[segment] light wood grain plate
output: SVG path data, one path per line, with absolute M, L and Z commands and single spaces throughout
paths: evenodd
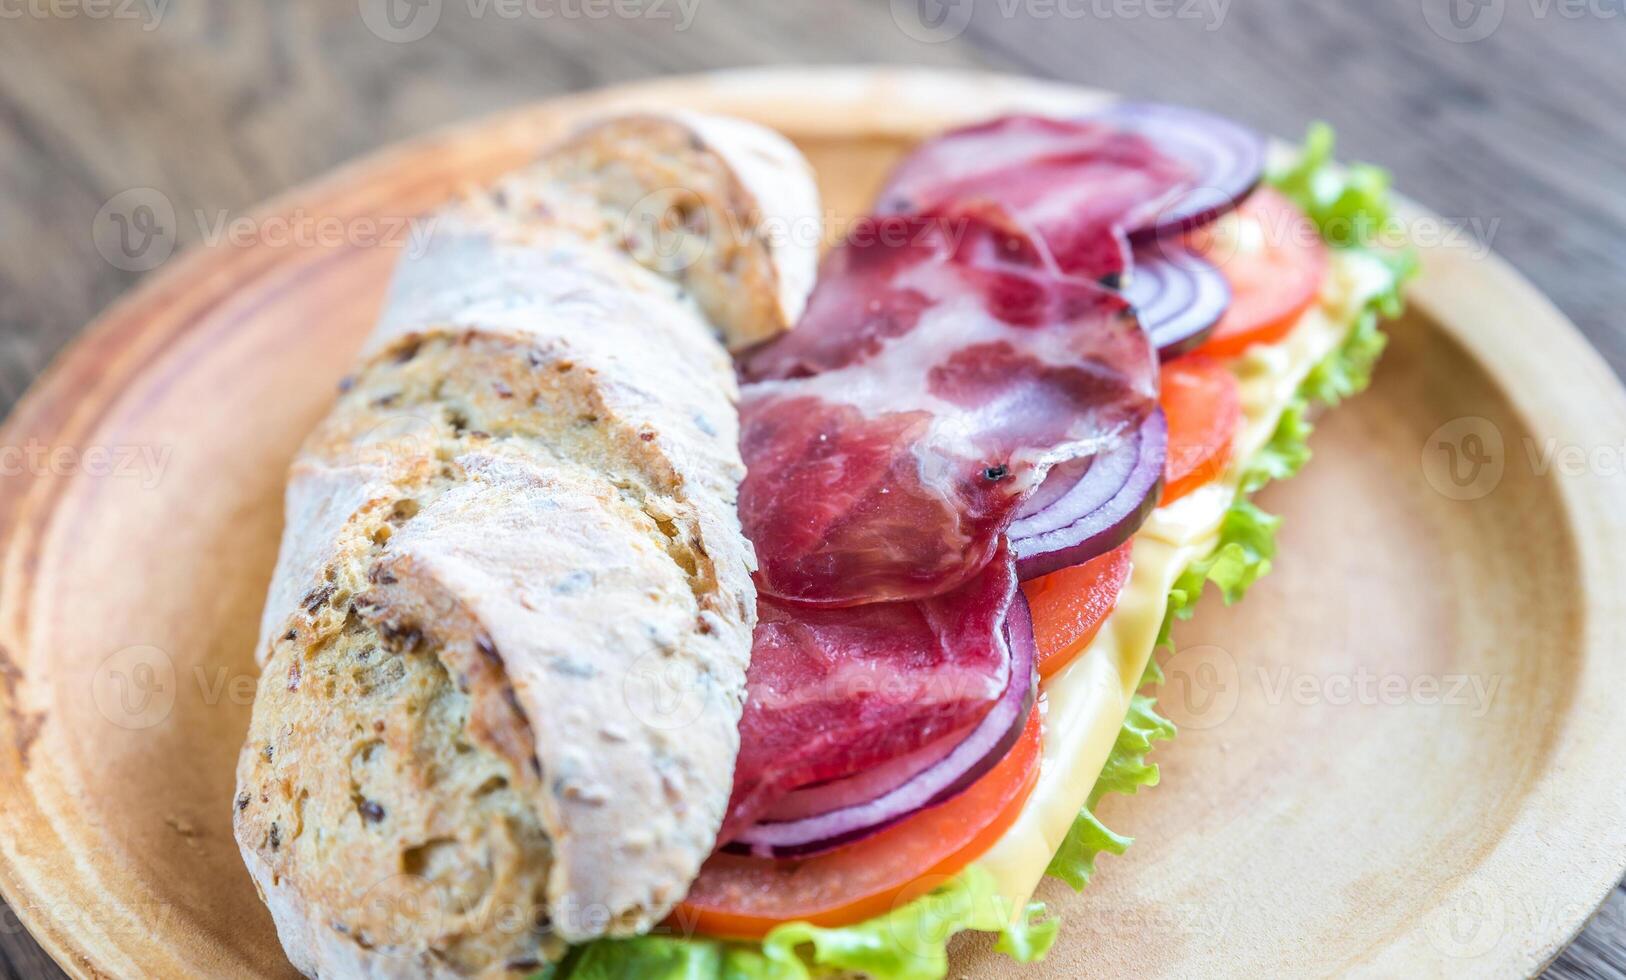
M 964 972 L 1019 976 L 1520 975 L 1536 972 L 1582 924 L 1626 867 L 1625 691 L 1626 581 L 1626 393 L 1574 328 L 1513 271 L 1465 246 L 1424 248 L 1425 271 L 1372 390 L 1325 418 L 1308 471 L 1261 497 L 1287 518 L 1276 570 L 1236 609 L 1210 603 L 1181 632 L 1164 701 L 1187 730 L 1158 753 L 1164 785 L 1103 806 L 1107 823 L 1141 837 L 1125 858 L 1103 858 L 1099 878 L 1081 897 L 1046 886 L 1066 927 L 1046 965 L 1014 970 L 971 942 L 956 950 Z M 372 319 L 399 248 L 279 247 L 264 241 L 187 254 L 105 315 L 40 382 L 7 423 L 0 447 L 66 447 L 0 484 L 0 886 L 24 922 L 71 973 L 81 976 L 283 976 L 291 973 L 230 837 L 233 768 L 253 692 L 252 643 L 279 533 L 284 465 L 326 406 Z M 1099 94 L 1003 77 L 860 69 L 795 69 L 668 80 L 548 103 L 377 154 L 267 206 L 258 217 L 401 218 L 427 213 L 459 184 L 516 167 L 580 117 L 613 104 L 679 104 L 757 119 L 794 137 L 814 161 L 834 216 L 858 213 L 889 163 L 916 138 L 966 118 L 1014 108 L 1077 110 Z M 1453 481 L 1451 452 L 1487 457 L 1476 481 Z M 145 448 L 152 462 L 104 471 Z

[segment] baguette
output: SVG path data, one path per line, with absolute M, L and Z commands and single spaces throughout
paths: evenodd
M 734 512 L 741 465 L 732 365 L 724 346 L 747 346 L 793 324 L 814 278 L 815 244 L 769 238 L 769 223 L 817 223 L 817 198 L 806 163 L 778 136 L 733 120 L 641 115 L 615 118 L 581 132 L 534 165 L 440 214 L 427 250 L 403 262 L 380 320 L 340 401 L 303 446 L 289 473 L 284 541 L 265 606 L 257 655 L 263 671 L 237 775 L 234 834 L 293 964 L 309 976 L 482 976 L 534 970 L 573 942 L 643 932 L 671 911 L 710 852 L 729 796 L 755 611 L 754 555 Z

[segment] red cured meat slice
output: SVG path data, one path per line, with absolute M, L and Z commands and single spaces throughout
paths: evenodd
M 1047 252 L 995 207 L 945 208 L 934 215 L 891 215 L 860 219 L 841 246 L 831 252 L 820 268 L 818 283 L 795 330 L 744 355 L 738 365 L 742 376 L 751 381 L 804 377 L 863 361 L 877 354 L 887 341 L 913 331 L 923 314 L 949 297 L 910 276 L 919 265 L 953 263 L 947 274 L 967 277 L 965 285 L 980 295 L 991 315 L 1014 325 L 1033 326 L 1049 318 L 1072 315 L 1060 302 L 1096 303 L 1097 290 L 1075 288 L 1057 292 L 1046 288 Z
M 964 216 L 963 227 L 921 218 L 902 219 L 916 234 L 848 243 L 834 259 L 798 331 L 747 361 L 745 375 L 769 378 L 746 386 L 742 394 L 742 453 L 749 469 L 740 494 L 741 523 L 758 550 L 758 587 L 765 596 L 802 603 L 837 606 L 919 599 L 943 593 L 970 580 L 989 561 L 1003 531 L 1052 465 L 1108 449 L 1152 410 L 1156 391 L 1156 355 L 1123 298 L 1090 282 L 1057 276 L 1027 263 L 996 261 L 997 255 L 1032 247 L 1023 240 Z
M 1010 680 L 1010 656 L 1003 625 L 1016 588 L 1014 559 L 1003 546 L 981 574 L 956 591 L 922 601 L 876 604 L 840 609 L 820 609 L 759 600 L 759 617 L 747 680 L 749 693 L 740 725 L 741 741 L 729 811 L 719 841 L 725 844 L 794 788 L 851 775 L 909 753 L 953 733 L 969 731 L 1000 697 Z
M 956 130 L 925 143 L 901 163 L 882 192 L 879 210 L 883 213 L 933 213 L 947 206 L 990 205 L 1003 210 L 1010 220 L 1044 243 L 1061 271 L 1116 286 L 1130 261 L 1124 229 L 1138 228 L 1164 207 L 1172 204 L 1196 184 L 1197 174 L 1189 165 L 1162 152 L 1142 135 L 1108 122 L 1015 115 Z

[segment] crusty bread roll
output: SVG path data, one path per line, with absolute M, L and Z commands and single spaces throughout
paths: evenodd
M 816 236 L 769 238 L 763 229 L 818 222 L 816 195 L 806 163 L 779 137 L 743 123 L 684 116 L 617 117 L 578 134 L 534 166 L 442 213 L 427 250 L 402 262 L 383 316 L 338 404 L 307 441 L 289 473 L 284 540 L 261 625 L 261 681 L 238 771 L 235 836 L 293 963 L 310 976 L 469 976 L 533 970 L 571 942 L 646 931 L 678 902 L 711 849 L 728 799 L 755 611 L 754 556 L 734 513 L 740 463 L 733 369 L 723 344 L 751 344 L 793 322 L 813 281 Z

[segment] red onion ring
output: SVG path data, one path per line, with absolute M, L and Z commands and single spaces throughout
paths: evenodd
M 1019 578 L 1024 581 L 1082 563 L 1122 544 L 1138 529 L 1157 504 L 1167 452 L 1167 424 L 1160 409 L 1149 415 L 1135 434 L 1104 456 L 1093 460 L 1088 470 L 1040 511 L 1017 519 L 1008 532 L 1012 549 L 1016 552 Z
M 1146 137 L 1161 151 L 1189 165 L 1195 173 L 1195 187 L 1129 225 L 1129 238 L 1140 245 L 1161 237 L 1180 234 L 1207 223 L 1236 206 L 1262 180 L 1267 144 L 1260 134 L 1229 119 L 1193 108 L 1155 103 L 1115 103 L 1096 116 Z
M 795 858 L 820 853 L 872 835 L 914 813 L 953 798 L 994 767 L 1008 753 L 1021 734 L 1036 698 L 1036 648 L 1031 617 L 1025 598 L 1018 589 L 1007 615 L 1005 633 L 1011 656 L 1011 679 L 1005 691 L 973 729 L 939 761 L 887 792 L 866 801 L 793 820 L 758 822 L 724 846 L 722 850 L 772 858 Z M 861 777 L 851 777 L 822 786 L 835 796 L 837 786 Z
M 804 787 L 788 794 L 763 815 L 760 822 L 786 822 L 860 804 L 884 795 L 941 761 L 966 737 L 970 729 L 964 728 L 947 735 L 919 749 L 857 774 Z
M 1206 340 L 1229 306 L 1232 294 L 1229 284 L 1220 270 L 1196 254 L 1170 243 L 1162 247 L 1150 247 L 1137 250 L 1129 279 L 1123 290 L 1124 297 L 1134 306 L 1161 359 L 1165 361 L 1196 348 Z

